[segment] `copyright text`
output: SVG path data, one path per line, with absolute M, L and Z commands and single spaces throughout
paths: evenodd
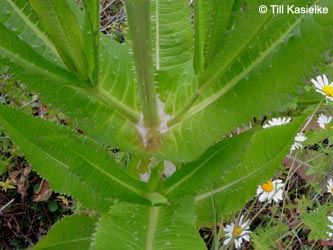
M 286 14 L 296 14 L 294 15 L 310 14 L 325 15 L 329 13 L 329 9 L 326 7 L 318 5 L 308 6 L 308 5 L 300 7 L 299 6 L 291 5 L 260 5 L 258 11 L 259 9 L 259 13 L 263 14 L 270 13 L 275 15 Z

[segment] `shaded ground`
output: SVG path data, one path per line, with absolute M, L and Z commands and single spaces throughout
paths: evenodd
M 35 172 L 31 171 L 31 167 L 22 157 L 5 152 L 3 145 L 0 144 L 0 153 L 2 165 L 5 161 L 13 166 L 6 173 L 0 176 L 0 183 L 2 183 L 0 190 L 0 249 L 25 249 L 31 246 L 38 241 L 41 236 L 45 235 L 52 225 L 65 214 L 71 214 L 70 203 L 66 198 L 53 194 L 49 187 L 47 182 L 41 179 Z M 10 146 L 7 150 L 14 150 Z
M 35 203 L 29 198 L 23 200 L 12 191 L 7 194 L 0 193 L 0 204 L 6 204 L 12 200 L 8 198 L 15 197 L 13 202 L 5 209 L 1 212 L 0 233 L 0 249 L 25 249 L 31 246 L 39 240 L 41 236 L 45 235 L 52 225 L 63 215 L 69 212 L 69 210 L 61 206 L 52 198 L 49 202 Z

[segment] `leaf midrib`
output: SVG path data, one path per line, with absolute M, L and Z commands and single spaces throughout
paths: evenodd
M 89 163 L 89 164 L 100 172 L 107 176 L 111 179 L 116 182 L 121 186 L 122 186 L 127 189 L 132 191 L 140 196 L 144 190 L 139 189 L 130 185 L 115 177 L 106 172 L 102 169 L 98 167 L 95 163 L 92 162 L 83 155 L 74 151 L 69 147 L 65 144 L 61 144 L 60 146 L 64 147 L 73 154 L 84 160 L 84 161 Z M 14 127 L 9 124 L 6 120 L 7 119 L 1 119 L 2 121 L 3 122 L 7 124 L 11 129 L 15 131 L 15 135 L 16 134 L 25 140 L 27 144 L 31 144 L 40 152 L 60 165 L 67 169 L 71 169 L 71 167 L 65 163 L 58 159 L 53 156 L 46 151 L 32 140 L 31 140 Z M 57 142 L 53 141 L 52 142 L 57 144 Z M 35 119 L 39 119 L 37 118 L 32 118 Z
M 185 103 L 184 108 L 177 112 L 173 118 L 169 122 L 168 126 L 173 126 L 182 121 L 185 120 L 193 115 L 197 112 L 193 113 L 193 106 L 197 99 L 217 81 L 219 77 L 221 77 L 237 59 L 241 54 L 256 37 L 263 29 L 272 16 L 273 15 L 267 16 L 267 21 L 263 23 L 261 27 L 257 29 L 257 31 L 250 36 L 246 43 L 243 43 L 243 46 L 239 48 L 238 52 L 234 54 L 234 57 L 230 58 L 223 68 L 219 71 L 212 71 L 215 73 L 209 77 L 205 82 L 201 83 L 200 80 L 201 75 L 205 75 L 209 71 L 211 67 L 215 67 L 214 62 L 209 66 L 204 71 L 200 72 L 198 76 L 199 86 L 195 91 L 193 95 L 192 95 L 187 103 Z M 208 106 L 208 105 L 203 106 L 200 103 L 195 106 L 202 106 L 202 107 L 198 112 Z M 215 61 L 219 59 L 216 56 Z
M 244 50 L 256 37 L 262 30 L 270 19 L 267 19 L 267 22 L 264 22 L 260 29 L 259 28 L 255 34 L 248 41 L 228 63 L 222 69 L 207 80 L 198 88 L 189 100 L 184 106 L 169 122 L 169 127 L 174 126 L 193 116 L 210 105 L 216 101 L 225 94 L 232 88 L 242 79 L 247 75 L 265 59 L 281 42 L 287 38 L 290 32 L 300 23 L 304 16 L 299 16 L 299 18 L 296 18 L 294 24 L 290 25 L 289 29 L 281 35 L 279 39 L 278 39 L 269 46 L 264 53 L 263 53 L 246 68 L 224 87 L 214 94 L 208 98 L 195 105 L 194 104 L 199 97 L 207 90 L 210 89 L 210 84 L 214 83 L 218 78 L 224 74 L 229 67 L 238 57 Z M 319 0 L 317 0 L 313 5 L 319 2 Z
M 141 196 L 144 191 L 144 190 L 137 188 L 119 179 L 116 175 L 114 176 L 107 172 L 101 168 L 96 164 L 89 159 L 84 155 L 80 153 L 75 151 L 70 147 L 69 147 L 65 144 L 61 144 L 60 146 L 64 147 L 73 154 L 75 155 L 89 164 L 101 173 L 120 185 L 121 186 L 128 190 L 132 191 L 138 195 Z M 58 144 L 57 142 L 53 141 L 51 142 Z M 70 169 L 72 168 L 68 166 L 69 170 Z
M 204 199 L 208 198 L 217 193 L 221 192 L 226 189 L 238 184 L 239 183 L 248 178 L 252 176 L 261 170 L 262 170 L 262 168 L 258 168 L 248 174 L 232 182 L 228 183 L 228 184 L 215 189 L 197 196 L 195 197 L 195 201 L 197 202 Z M 267 165 L 269 164 L 264 164 L 263 167 Z M 271 162 L 270 160 L 269 163 Z
M 221 21 L 219 20 L 217 20 L 218 15 L 216 11 L 214 11 L 213 17 L 212 34 L 210 38 L 210 40 L 214 42 L 215 40 L 216 42 L 216 36 L 217 22 Z M 211 42 L 208 44 L 207 53 L 207 60 L 205 61 L 211 61 L 214 55 L 213 54 L 213 49 L 214 47 L 212 42 Z M 228 0 L 230 1 L 229 6 L 230 8 L 228 13 L 230 19 L 230 12 L 232 7 L 234 3 L 234 0 Z M 217 8 L 220 7 L 217 3 L 216 9 Z M 214 5 L 213 3 L 213 7 L 214 9 Z M 221 0 L 220 4 L 222 2 Z
M 282 36 L 274 43 L 263 53 L 250 65 L 232 80 L 231 82 L 211 96 L 200 103 L 192 107 L 184 118 L 185 119 L 190 117 L 194 115 L 204 109 L 208 106 L 216 101 L 225 94 L 232 88 L 242 79 L 247 75 L 256 67 L 279 45 L 300 22 L 303 18 L 301 17 L 285 32 L 283 36 Z
M 134 126 L 139 123 L 140 117 L 139 113 L 135 110 L 126 105 L 126 104 L 118 99 L 114 96 L 110 95 L 107 91 L 103 90 L 100 85 L 96 88 L 88 89 L 79 88 L 74 86 L 68 86 L 74 89 L 81 94 L 87 96 L 89 96 L 94 99 L 94 101 L 98 102 L 116 112 L 120 115 L 126 120 L 130 122 Z
M 170 193 L 180 185 L 197 173 L 201 168 L 205 166 L 206 163 L 208 162 L 218 154 L 222 151 L 224 150 L 224 146 L 216 151 L 208 157 L 194 169 L 184 177 L 177 182 L 173 184 L 168 188 L 165 189 L 164 194 L 164 195 L 168 195 Z
M 81 242 L 84 241 L 89 241 L 90 243 L 91 239 L 90 237 L 85 237 L 83 238 L 79 238 L 72 240 L 67 240 L 63 241 L 65 240 L 58 241 L 58 242 L 53 244 L 49 243 L 48 242 L 47 247 L 43 247 L 42 249 L 47 249 L 57 246 L 63 246 L 68 244 Z
M 158 218 L 161 207 L 152 207 L 150 210 L 149 222 L 148 227 L 147 241 L 146 250 L 154 250 L 154 244 L 155 235 L 157 230 Z
M 34 72 L 47 77 L 56 81 L 64 82 L 68 83 L 70 80 L 70 79 L 60 73 L 61 74 L 58 74 L 52 71 L 50 71 L 44 68 L 42 68 L 38 65 L 34 64 L 34 62 L 27 61 L 25 58 L 17 56 L 18 55 L 11 52 L 12 51 L 7 50 L 2 47 L 0 47 L 1 54 L 4 55 L 8 55 L 6 56 L 2 56 L 0 57 L 5 57 L 16 62 L 21 62 L 22 65 L 26 65 L 27 67 L 28 68 L 33 69 L 28 71 Z M 58 66 L 54 65 L 56 67 L 62 70 L 64 70 L 63 68 L 59 68 Z M 20 67 L 21 67 L 20 64 L 16 64 Z M 29 66 L 29 67 L 27 66 L 28 64 Z
M 236 185 L 244 180 L 245 180 L 250 177 L 262 170 L 266 168 L 267 165 L 271 165 L 281 154 L 285 147 L 283 147 L 278 154 L 274 155 L 276 156 L 274 157 L 268 161 L 259 168 L 255 168 L 253 171 L 246 175 L 236 180 L 225 185 L 205 193 L 198 195 L 195 197 L 195 201 L 198 202 L 205 199 L 210 197 L 215 194 L 221 192 L 226 189 Z M 289 142 L 287 145 L 291 144 L 289 143 L 294 140 L 293 136 L 289 141 Z M 252 136 L 251 140 L 250 145 L 254 143 L 253 140 L 254 139 Z M 244 166 L 244 161 L 243 161 L 239 164 L 240 168 L 243 164 Z
M 59 13 L 53 2 L 50 2 L 52 8 L 49 11 L 53 12 L 57 18 L 53 20 L 58 24 L 53 26 L 56 27 L 56 26 L 61 27 L 62 32 L 60 33 L 57 34 L 63 38 L 60 40 L 65 40 L 66 42 L 65 44 L 73 45 L 70 38 L 66 31 L 67 31 L 64 27 L 65 24 L 60 21 Z M 65 46 L 64 48 L 66 52 L 66 58 L 68 55 L 69 62 L 67 63 L 73 64 L 70 66 L 74 67 L 73 70 L 74 70 L 78 73 L 81 73 L 78 71 L 80 71 L 77 64 L 78 61 L 80 65 L 82 62 L 82 58 L 76 58 L 79 60 L 75 60 L 75 56 L 78 56 L 72 48 L 71 46 Z
M 7 0 L 7 1 L 12 7 L 17 14 L 26 24 L 44 43 L 60 60 L 61 58 L 53 44 L 44 33 L 39 30 L 37 26 L 33 24 L 29 18 L 24 14 L 24 12 L 13 3 L 12 0 Z

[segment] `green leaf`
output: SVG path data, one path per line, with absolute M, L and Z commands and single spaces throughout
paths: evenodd
M 333 125 L 329 125 L 327 129 L 322 129 L 313 131 L 309 131 L 305 134 L 308 138 L 308 140 L 306 140 L 305 145 L 312 145 L 318 143 L 322 143 L 323 140 L 328 139 L 329 139 L 329 143 L 330 145 L 333 141 L 332 135 L 333 129 L 329 127 Z
M 117 44 L 108 40 L 104 35 L 100 34 L 99 55 L 98 67 L 101 71 L 98 77 L 98 85 L 90 89 L 82 89 L 73 85 L 86 86 L 87 82 L 78 83 L 74 78 L 71 87 L 61 84 L 45 70 L 38 69 L 42 77 L 29 78 L 29 89 L 40 95 L 44 103 L 49 103 L 65 112 L 85 134 L 102 143 L 148 157 L 153 156 L 178 162 L 186 162 L 194 160 L 223 136 L 253 119 L 294 108 L 297 101 L 297 87 L 308 77 L 313 77 L 315 66 L 325 61 L 325 54 L 333 45 L 332 15 L 258 15 L 258 6 L 263 2 L 259 0 L 248 2 L 242 10 L 240 1 L 234 1 L 233 5 L 224 1 L 215 1 L 201 13 L 197 12 L 202 23 L 194 30 L 202 30 L 211 23 L 211 30 L 207 30 L 207 36 L 216 38 L 202 40 L 195 48 L 206 58 L 209 49 L 214 55 L 209 61 L 206 68 L 196 75 L 193 68 L 193 42 L 186 42 L 190 33 L 191 19 L 182 16 L 180 21 L 171 28 L 166 25 L 168 17 L 176 17 L 172 11 L 178 8 L 177 14 L 186 16 L 190 9 L 186 7 L 185 1 L 163 1 L 151 2 L 153 46 L 157 40 L 166 44 L 167 51 L 176 53 L 176 39 L 180 36 L 183 53 L 179 53 L 179 59 L 165 55 L 165 61 L 175 59 L 172 63 L 174 67 L 168 66 L 154 71 L 154 80 L 157 92 L 167 115 L 159 118 L 160 122 L 165 122 L 167 117 L 168 126 L 163 132 L 154 134 L 152 139 L 158 144 L 154 152 L 146 147 L 139 129 L 140 116 L 144 108 L 139 102 L 133 55 L 128 44 Z M 14 63 L 19 64 L 20 68 L 9 71 L 17 74 L 17 79 L 26 79 L 25 69 L 29 67 L 28 59 L 35 56 L 20 48 L 32 49 L 18 43 L 17 49 L 10 49 L 9 58 L 15 59 Z M 93 20 L 87 21 L 87 15 L 81 20 L 71 6 L 75 19 L 83 26 L 84 34 L 89 30 L 83 21 L 89 24 Z M 332 8 L 332 1 L 314 0 L 308 3 L 324 5 Z M 232 10 L 223 16 L 223 24 L 216 23 L 224 9 L 229 10 L 232 5 Z M 302 0 L 285 0 L 280 3 L 303 5 Z M 87 73 L 92 76 L 96 65 L 90 64 Z M 87 50 L 87 58 L 96 52 Z M 11 46 L 13 42 L 3 41 L 6 46 Z M 220 39 L 222 30 L 229 31 Z M 7 67 L 8 61 L 2 61 L 3 66 Z M 180 31 L 183 23 L 184 37 Z M 155 94 L 149 100 L 154 103 Z M 18 50 L 19 60 L 14 57 Z M 298 59 L 305 55 L 307 60 Z M 206 2 L 197 0 L 199 5 Z M 21 64 L 21 58 L 25 59 L 25 63 Z M 8 63 L 11 68 L 13 63 Z
M 327 226 L 333 224 L 328 220 L 327 215 L 332 216 L 328 213 L 332 210 L 332 204 L 326 203 L 326 204 L 322 206 L 318 206 L 320 207 L 314 211 L 309 212 L 305 211 L 301 214 L 301 216 L 303 223 L 309 227 L 311 231 L 309 235 L 309 240 L 312 240 L 329 239 L 329 234 L 328 236 L 327 232 L 332 232 L 332 230 Z
M 59 206 L 58 202 L 54 200 L 51 200 L 47 202 L 48 210 L 51 212 L 55 212 L 59 207 Z
M 88 60 L 89 64 L 89 75 L 92 82 L 96 85 L 98 85 L 99 60 L 99 40 L 100 27 L 99 23 L 100 17 L 99 13 L 100 7 L 99 1 L 93 0 L 88 0 L 83 2 L 86 12 L 83 33 L 83 37 L 84 49 L 87 55 Z
M 266 226 L 263 228 L 255 229 L 256 233 L 251 234 L 252 241 L 254 245 L 255 249 L 276 249 L 276 244 L 275 244 L 277 240 L 288 232 L 289 228 L 286 224 L 279 221 L 278 221 L 277 225 L 270 225 Z
M 54 80 L 50 77 L 46 78 L 40 78 L 29 74 L 23 69 L 4 61 L 4 65 L 10 65 L 10 73 L 15 72 L 15 75 L 10 75 L 16 80 L 24 80 L 29 82 L 28 89 L 39 95 L 44 104 L 52 103 L 52 107 L 60 109 L 72 120 L 79 124 L 75 124 L 88 135 L 105 144 L 115 146 L 119 148 L 133 152 L 143 152 L 142 139 L 138 133 L 136 125 L 139 121 L 139 106 L 137 98 L 137 90 L 135 86 L 133 67 L 133 60 L 126 44 L 120 44 L 112 40 L 101 34 L 99 63 L 100 67 L 99 80 L 99 85 L 94 88 L 85 89 L 71 85 L 64 85 L 61 81 Z M 116 133 L 113 131 L 123 131 Z
M 1 2 L 0 17 L 0 22 L 7 28 L 23 41 L 30 45 L 34 44 L 34 50 L 39 54 L 52 62 L 63 66 L 59 56 L 56 49 L 45 33 L 37 19 L 32 13 L 32 10 L 29 5 L 28 1 L 24 0 L 4 0 Z
M 188 63 L 192 58 L 193 46 L 192 29 L 190 15 L 189 1 L 185 0 L 172 1 L 166 0 L 150 0 L 151 5 L 150 8 L 152 24 L 152 32 L 153 54 L 155 65 L 155 69 L 163 71 L 178 68 L 182 68 L 182 65 Z
M 23 0 L 3 0 L 0 12 L 0 36 L 2 40 L 0 46 L 0 55 L 1 59 L 0 64 L 0 68 L 5 69 L 6 73 L 10 73 L 13 79 L 22 81 L 35 82 L 37 77 L 46 80 L 50 86 L 52 81 L 64 84 L 75 83 L 78 85 L 82 85 L 77 77 L 64 69 L 65 66 L 62 62 L 53 44 L 46 35 L 44 31 L 29 5 L 27 1 Z
M 77 78 L 66 70 L 51 62 L 46 59 L 37 53 L 31 46 L 27 44 L 23 41 L 12 31 L 7 28 L 0 22 L 0 47 L 1 57 L 9 59 L 13 63 L 22 68 L 28 73 L 37 75 L 41 78 L 47 79 L 61 83 L 78 82 Z
M 171 116 L 184 106 L 187 100 L 194 92 L 196 88 L 196 82 L 194 81 L 193 58 L 193 38 L 191 14 L 191 10 L 189 5 L 189 1 L 185 0 L 175 1 L 160 0 L 156 1 L 150 1 L 150 5 L 151 18 L 153 54 L 155 73 L 156 91 L 161 102 L 165 105 L 164 110 L 166 114 Z M 181 86 L 182 91 L 178 91 Z M 160 117 L 160 119 L 165 119 L 165 117 Z
M 215 222 L 232 215 L 254 196 L 257 185 L 270 179 L 288 152 L 294 140 L 295 135 L 305 118 L 304 116 L 289 124 L 279 127 L 274 127 L 266 129 L 252 130 L 222 141 L 211 148 L 205 153 L 195 162 L 186 164 L 165 182 L 165 190 L 160 192 L 165 195 L 169 200 L 178 199 L 184 196 L 192 195 L 195 196 L 198 218 L 198 225 L 203 226 L 207 226 L 211 225 Z
M 139 122 L 140 114 L 139 116 L 140 109 L 137 96 L 137 90 L 135 86 L 134 73 L 132 70 L 133 64 L 127 45 L 118 43 L 101 34 L 100 49 L 100 60 L 99 85 L 93 88 L 81 88 L 74 86 L 65 86 L 56 82 L 50 82 L 43 80 L 30 81 L 28 89 L 38 94 L 44 103 L 52 103 L 52 106 L 61 110 L 73 121 L 77 122 L 76 126 L 84 131 L 86 135 L 90 136 L 106 145 L 108 145 L 132 152 L 144 152 L 144 147 L 136 126 Z
M 168 123 L 171 132 L 164 134 L 161 138 L 164 142 L 160 150 L 162 156 L 166 156 L 175 161 L 191 161 L 203 153 L 206 148 L 214 144 L 221 136 L 229 133 L 241 124 L 248 122 L 255 117 L 260 119 L 263 115 L 284 111 L 295 107 L 297 88 L 303 82 L 305 77 L 314 77 L 313 67 L 325 61 L 325 54 L 333 45 L 332 15 L 258 15 L 258 8 L 261 1 L 247 1 L 246 12 L 239 11 L 234 14 L 233 28 L 226 38 L 219 53 L 205 70 L 198 75 L 198 87 L 192 94 L 180 84 L 175 93 L 167 93 L 175 99 L 186 91 L 187 93 L 186 101 L 182 108 L 177 110 Z M 332 1 L 311 1 L 333 10 Z M 283 1 L 283 4 L 294 3 L 301 6 L 304 1 L 294 1 Z M 306 54 L 306 60 L 300 59 Z
M 1 181 L 0 182 L 0 188 L 5 192 L 7 192 L 9 188 L 10 189 L 15 189 L 16 187 L 12 184 L 14 184 L 10 179 L 6 179 L 6 181 L 5 182 Z
M 124 173 L 110 157 L 106 148 L 83 136 L 77 136 L 69 129 L 39 118 L 35 118 L 6 106 L 0 106 L 0 121 L 8 134 L 20 147 L 22 151 L 37 172 L 50 182 L 52 188 L 61 193 L 69 194 L 78 199 L 87 207 L 103 211 L 111 205 L 114 199 L 118 198 L 125 200 L 142 203 L 149 203 L 146 199 L 141 196 L 144 192 L 148 190 L 146 184 L 131 178 Z
M 86 215 L 73 215 L 64 218 L 55 224 L 45 237 L 40 240 L 34 247 L 30 248 L 32 250 L 40 250 L 44 249 L 51 250 L 60 250 L 58 249 L 67 250 L 75 250 L 84 249 L 88 250 L 91 242 L 91 235 L 93 234 L 95 225 L 95 219 Z
M 195 28 L 195 55 L 194 66 L 197 72 L 201 71 L 212 61 L 213 57 L 217 55 L 224 42 L 229 27 L 231 12 L 234 2 L 229 0 L 198 0 L 194 2 L 194 12 L 195 16 L 194 20 Z
M 63 61 L 70 70 L 78 75 L 81 79 L 86 80 L 88 77 L 88 62 L 84 50 L 82 33 L 80 29 L 78 21 L 66 1 L 46 0 L 30 0 L 30 5 L 36 13 L 41 23 L 44 27 L 48 36 L 56 48 Z
M 114 249 L 153 250 L 162 249 L 166 250 L 170 249 L 194 250 L 206 249 L 205 245 L 198 233 L 195 226 L 195 219 L 193 201 L 190 199 L 184 199 L 168 206 L 162 206 L 150 207 L 125 203 L 121 203 L 116 205 L 111 208 L 108 214 L 103 215 L 98 223 L 97 231 L 94 237 L 92 245 L 94 250 Z

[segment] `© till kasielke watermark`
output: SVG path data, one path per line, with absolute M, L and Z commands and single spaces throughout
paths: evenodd
M 264 14 L 268 13 L 276 15 L 286 14 L 290 14 L 299 15 L 308 14 L 325 15 L 329 13 L 329 11 L 328 7 L 324 6 L 316 5 L 308 6 L 310 5 L 302 6 L 289 5 L 275 4 L 272 4 L 268 5 L 260 5 L 258 8 L 259 13 Z

